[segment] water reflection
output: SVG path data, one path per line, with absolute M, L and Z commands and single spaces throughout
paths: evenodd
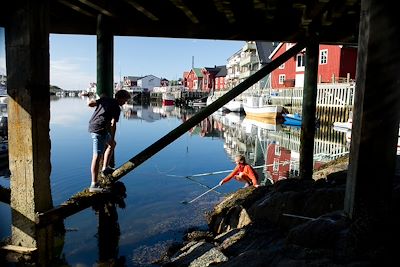
M 221 138 L 224 142 L 224 149 L 229 158 L 233 161 L 236 154 L 240 153 L 245 155 L 248 162 L 256 167 L 262 180 L 260 184 L 272 183 L 284 179 L 295 177 L 299 175 L 300 136 L 301 128 L 298 126 L 291 126 L 285 125 L 273 119 L 265 119 L 247 116 L 239 113 L 233 113 L 216 112 L 189 130 L 190 135 L 198 135 L 202 137 L 215 138 Z M 335 131 L 331 126 L 326 123 L 321 122 L 321 126 L 316 130 L 314 142 L 314 168 L 318 168 L 320 165 L 332 160 L 349 152 L 349 145 L 345 133 Z M 125 113 L 136 114 L 129 116 L 145 118 L 158 119 L 169 117 L 178 117 L 183 123 L 195 114 L 199 110 L 192 108 L 184 109 L 173 106 L 165 106 L 153 104 L 153 107 L 143 106 L 124 106 Z
M 97 237 L 98 241 L 99 257 L 98 262 L 99 266 L 126 266 L 126 258 L 123 256 L 119 256 L 119 247 L 120 229 L 118 219 L 117 206 L 120 208 L 125 208 L 126 188 L 122 182 L 116 182 L 113 187 L 111 198 L 104 202 L 94 206 L 92 206 L 98 216 L 98 233 Z
M 244 116 L 234 113 L 222 114 L 224 113 L 215 113 L 211 117 L 220 123 L 218 128 L 223 130 L 224 146 L 226 152 L 232 160 L 237 153 L 244 153 L 251 165 L 262 168 L 263 179 L 260 184 L 273 183 L 280 180 L 298 176 L 299 172 L 300 127 L 288 126 L 282 124 L 272 119 L 262 119 Z M 337 133 L 329 126 L 322 126 L 322 128 L 317 129 L 314 144 L 314 168 L 318 168 L 322 164 L 323 164 L 349 152 L 349 147 L 345 137 Z

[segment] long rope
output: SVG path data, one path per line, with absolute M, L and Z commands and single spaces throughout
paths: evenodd
M 207 185 L 204 184 L 188 176 L 174 175 L 170 174 L 172 175 L 165 175 L 167 176 L 176 177 L 180 177 L 191 180 L 192 181 L 198 184 L 203 187 L 210 189 L 213 189 Z M 216 190 L 211 190 L 214 192 L 218 194 L 222 194 L 222 193 Z
M 183 176 L 170 174 L 168 175 L 167 173 L 167 176 L 178 177 L 188 178 L 197 177 L 213 175 L 230 172 L 232 172 L 232 169 L 228 170 L 227 170 L 211 172 L 195 174 L 187 176 Z M 271 166 L 275 165 L 273 164 L 263 164 L 265 165 L 261 165 L 253 167 L 255 169 Z M 280 163 L 278 164 L 280 165 L 285 165 L 289 164 L 289 161 L 284 161 Z
M 188 202 L 184 201 L 182 202 L 183 204 L 190 203 L 191 203 L 203 196 L 211 191 L 212 191 L 218 187 L 222 186 L 218 184 L 217 185 L 207 191 L 203 193 L 197 197 Z

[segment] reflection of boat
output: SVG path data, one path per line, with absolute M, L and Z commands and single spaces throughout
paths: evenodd
M 256 117 L 245 115 L 247 116 L 243 119 L 242 124 L 246 128 L 246 132 L 250 133 L 251 131 L 252 126 L 256 126 L 256 127 L 270 131 L 279 131 L 282 127 L 282 125 L 277 123 L 275 118 L 266 118 Z
M 283 110 L 283 106 L 277 105 L 271 105 L 267 104 L 267 101 L 265 97 L 261 96 L 248 96 L 246 99 L 245 103 L 243 103 L 243 107 L 246 114 L 247 115 L 249 115 L 253 117 L 274 118 L 282 116 L 281 115 Z
M 239 100 L 233 99 L 223 106 L 224 109 L 226 109 L 231 112 L 236 112 L 240 113 L 244 111 L 243 104 L 243 102 Z
M 203 98 L 196 99 L 189 103 L 190 106 L 197 107 L 205 107 L 207 104 L 207 99 L 208 99 L 207 97 L 203 97 Z
M 229 113 L 222 115 L 221 118 L 222 123 L 226 126 L 233 127 L 237 126 L 235 125 L 240 125 L 244 118 L 244 117 L 237 113 Z
M 161 118 L 160 114 L 153 112 L 153 109 L 149 109 L 148 107 L 144 107 L 140 105 L 124 104 L 123 107 L 124 117 L 128 119 L 138 119 L 143 120 L 147 122 L 153 122 L 157 120 L 162 119 Z
M 160 114 L 161 114 L 162 117 L 168 117 L 172 116 L 175 110 L 175 106 L 173 105 L 163 105 L 160 107 L 153 107 L 153 112 Z
M 296 126 L 301 126 L 302 122 L 302 118 L 299 113 L 296 113 L 292 114 L 282 114 L 284 120 L 283 124 L 285 125 Z
M 165 105 L 174 105 L 175 101 L 175 97 L 174 94 L 173 94 L 169 92 L 166 92 L 162 93 L 162 104 Z

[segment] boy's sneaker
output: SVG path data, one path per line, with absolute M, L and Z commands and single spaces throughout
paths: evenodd
M 100 187 L 100 185 L 99 184 L 95 184 L 95 185 L 92 186 L 92 184 L 89 188 L 89 192 L 96 193 L 94 192 L 99 192 L 104 193 L 109 192 L 109 190 L 105 188 Z
M 103 176 L 107 176 L 113 173 L 115 169 L 114 169 L 110 167 L 106 167 L 106 169 L 101 172 Z

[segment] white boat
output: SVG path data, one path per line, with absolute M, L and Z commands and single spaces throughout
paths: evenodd
M 174 105 L 175 103 L 175 98 L 174 94 L 173 94 L 169 92 L 166 92 L 162 93 L 162 104 L 165 105 Z
M 283 111 L 283 106 L 279 105 L 271 105 L 267 103 L 267 98 L 263 96 L 248 96 L 243 104 L 243 107 L 246 114 L 247 115 L 254 117 L 269 118 L 273 118 L 280 117 Z

